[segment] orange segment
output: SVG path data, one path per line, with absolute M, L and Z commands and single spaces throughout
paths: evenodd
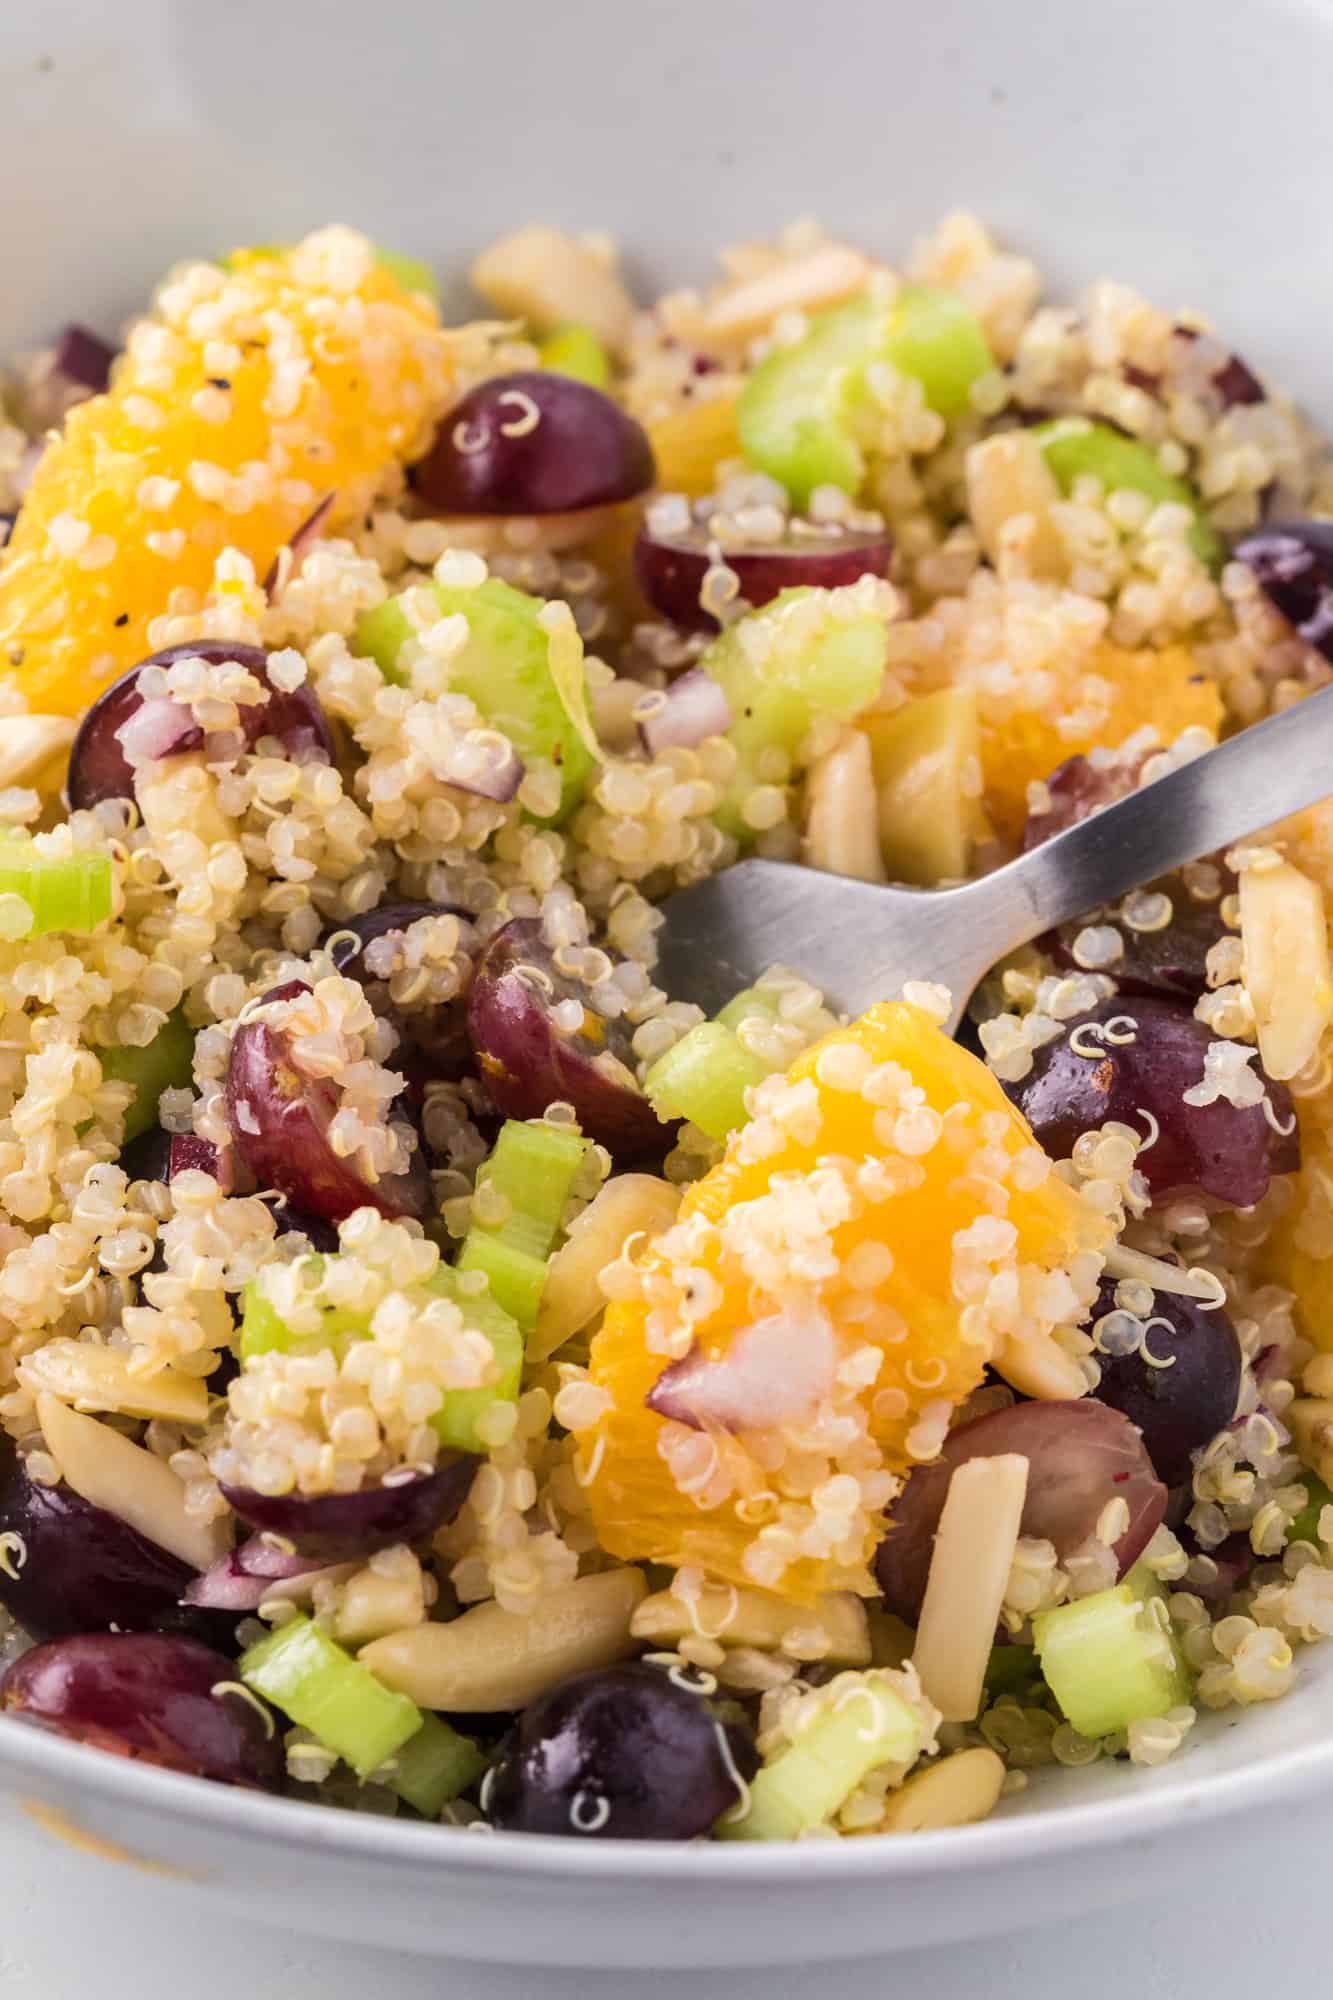
M 1035 676 L 1017 676 L 1011 691 L 1003 693 L 979 680 L 985 802 L 1000 831 L 1012 837 L 1020 833 L 1027 813 L 1027 786 L 1045 778 L 1065 759 L 1100 745 L 1117 746 L 1146 725 L 1155 727 L 1159 744 L 1168 745 L 1188 727 L 1200 726 L 1214 734 L 1220 729 L 1224 709 L 1216 686 L 1185 646 L 1132 651 L 1103 640 L 1088 655 L 1054 660 Z
M 686 403 L 648 428 L 658 475 L 656 484 L 665 492 L 681 492 L 693 498 L 704 497 L 715 489 L 719 465 L 742 454 L 736 426 L 736 398 L 725 395 Z
M 590 1375 L 607 1400 L 580 1442 L 580 1463 L 601 1545 L 622 1558 L 699 1565 L 715 1577 L 804 1599 L 826 1589 L 866 1587 L 866 1570 L 897 1475 L 938 1451 L 950 1410 L 980 1382 L 987 1362 L 1010 1342 L 1042 1347 L 1058 1324 L 1076 1319 L 1093 1291 L 1110 1227 L 1055 1173 L 992 1075 L 915 1005 L 886 1002 L 824 1040 L 752 1095 L 752 1123 L 731 1139 L 724 1160 L 685 1194 L 677 1224 L 653 1244 L 591 1344 Z M 742 1331 L 769 1314 L 827 1313 L 838 1359 L 834 1384 L 816 1418 L 764 1433 L 701 1431 L 656 1415 L 644 1401 L 665 1368 L 695 1340 L 708 1359 L 722 1358 Z
M 218 552 L 232 546 L 253 559 L 258 576 L 322 496 L 337 495 L 329 526 L 360 512 L 388 464 L 421 451 L 449 396 L 452 341 L 423 297 L 404 294 L 363 237 L 330 228 L 284 254 L 237 252 L 229 270 L 201 263 L 175 274 L 161 289 L 153 316 L 134 328 L 108 393 L 78 406 L 42 456 L 0 569 L 0 666 L 14 673 L 34 709 L 76 714 L 107 681 L 152 651 L 147 629 L 174 591 L 207 592 Z

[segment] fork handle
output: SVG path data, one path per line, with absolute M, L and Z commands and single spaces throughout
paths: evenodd
M 987 922 L 1015 948 L 1055 926 L 1120 898 L 1138 887 L 1193 860 L 1225 848 L 1333 794 L 1333 689 L 1331 685 L 1235 736 L 1141 790 L 1102 809 L 961 892 L 985 905 Z

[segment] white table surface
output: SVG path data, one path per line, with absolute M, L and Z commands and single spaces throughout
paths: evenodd
M 392 1955 L 255 1927 L 244 1932 L 217 1906 L 166 1883 L 143 1880 L 94 1860 L 58 1851 L 35 1830 L 16 1831 L 9 1823 L 0 1836 L 0 2000 L 539 2000 L 681 2000 L 681 1975 L 511 1970 Z M 1279 1852 L 1261 1882 L 1247 1880 L 1240 1866 L 1218 1880 L 1204 1908 L 1173 1910 L 1169 1882 L 1156 1899 L 1091 1919 L 1060 1936 L 1033 1932 L 942 1951 L 912 1953 L 815 1972 L 804 1968 L 686 1975 L 694 2000 L 774 2000 L 774 1995 L 815 1995 L 820 1980 L 836 2000 L 888 2000 L 907 1993 L 915 2000 L 1197 2000 L 1292 2000 L 1326 1990 L 1333 1922 L 1319 1886 L 1333 1868 L 1333 1814 L 1321 1838 L 1306 1836 Z

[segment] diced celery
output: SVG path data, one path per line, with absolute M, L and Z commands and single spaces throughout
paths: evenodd
M 450 664 L 450 685 L 469 698 L 489 725 L 507 737 L 525 760 L 542 759 L 557 766 L 561 779 L 561 802 L 545 824 L 559 824 L 577 805 L 594 764 L 585 736 L 586 719 L 574 713 L 579 691 L 570 696 L 552 670 L 549 635 L 538 622 L 542 603 L 494 577 L 472 588 L 431 584 L 441 617 L 464 616 L 470 637 Z M 374 659 L 387 680 L 403 681 L 397 658 L 412 629 L 399 599 L 392 598 L 358 618 L 354 640 L 356 650 Z
M 437 1819 L 444 1806 L 473 1784 L 486 1768 L 488 1756 L 472 1739 L 457 1732 L 439 1716 L 426 1713 L 419 1729 L 394 1755 L 388 1781 L 392 1789 L 425 1818 Z
M 884 1763 L 911 1764 L 924 1746 L 926 1731 L 922 1716 L 893 1689 L 884 1675 L 872 1669 L 848 1682 L 828 1708 L 808 1721 L 796 1741 L 763 1766 L 752 1781 L 749 1808 L 742 1817 L 724 1815 L 714 1830 L 718 1838 L 748 1840 L 789 1840 L 827 1821 L 871 1770 Z
M 289 1352 L 297 1348 L 297 1339 L 255 1282 L 251 1281 L 244 1289 L 239 1351 L 239 1357 L 242 1363 L 255 1356 L 271 1351 Z
M 744 843 L 754 837 L 741 812 L 746 798 L 759 782 L 758 760 L 765 749 L 776 748 L 794 755 L 814 720 L 822 715 L 850 719 L 871 703 L 880 691 L 887 654 L 886 630 L 882 619 L 871 613 L 843 622 L 828 614 L 805 620 L 791 615 L 800 600 L 815 600 L 822 615 L 833 593 L 803 587 L 784 590 L 768 604 L 748 614 L 711 642 L 699 662 L 723 688 L 733 717 L 728 734 L 738 754 L 738 766 L 716 815 L 719 825 Z
M 746 1020 L 760 1016 L 775 1021 L 780 1018 L 780 999 L 775 991 L 759 987 L 744 989 L 723 1007 L 714 1018 L 717 1023 L 735 1033 Z
M 1033 1619 L 1033 1638 L 1044 1677 L 1065 1717 L 1085 1736 L 1102 1737 L 1123 1729 L 1132 1721 L 1159 1716 L 1191 1699 L 1192 1679 L 1176 1644 L 1161 1587 L 1140 1564 L 1122 1584 L 1039 1614 Z
M 341 1757 L 363 1779 L 393 1756 L 423 1725 L 422 1711 L 405 1696 L 391 1692 L 307 1617 L 302 1616 L 285 1623 L 242 1655 L 237 1669 L 242 1680 Z
M 61 930 L 80 935 L 91 933 L 110 916 L 112 905 L 112 865 L 110 855 L 85 853 L 63 858 L 42 856 L 29 836 L 6 831 L 0 838 L 0 896 L 18 896 L 28 907 L 32 918 L 24 929 L 5 927 L 6 938 L 38 936 Z
M 180 1010 L 170 1013 L 152 1041 L 144 1047 L 122 1046 L 97 1049 L 104 1078 L 133 1084 L 136 1093 L 125 1114 L 124 1137 L 127 1143 L 159 1122 L 159 1100 L 164 1090 L 187 1087 L 191 1082 L 195 1034 Z
M 511 1208 L 508 1218 L 494 1229 L 473 1223 L 457 1264 L 460 1271 L 485 1271 L 492 1296 L 526 1333 L 535 1322 L 546 1280 L 547 1258 L 555 1240 L 576 1174 L 590 1143 L 579 1135 L 542 1124 L 510 1120 L 502 1128 L 494 1150 L 477 1178 L 507 1198 Z
M 547 1264 L 545 1257 L 535 1256 L 518 1244 L 507 1240 L 505 1233 L 512 1225 L 507 1224 L 499 1231 L 486 1230 L 474 1225 L 464 1242 L 457 1268 L 462 1272 L 482 1272 L 488 1280 L 491 1296 L 526 1332 L 535 1324 L 546 1282 Z
M 814 318 L 806 336 L 793 347 L 776 350 L 754 370 L 737 405 L 737 427 L 746 459 L 784 484 L 796 505 L 804 508 L 817 485 L 832 484 L 854 494 L 861 487 L 866 467 L 864 440 L 873 438 L 877 419 L 866 372 L 876 363 L 887 363 L 920 382 L 928 405 L 948 418 L 965 409 L 973 382 L 995 365 L 978 322 L 963 300 L 949 291 L 910 285 L 886 303 L 869 292 Z
M 731 1029 L 718 1020 L 698 1024 L 651 1066 L 644 1079 L 644 1091 L 661 1119 L 683 1118 L 690 1120 L 713 1139 L 723 1141 L 747 1121 L 744 1091 L 761 1081 L 768 1072 L 765 1065 L 743 1047 Z
M 591 328 L 580 323 L 570 323 L 557 328 L 539 345 L 538 358 L 542 368 L 568 376 L 599 389 L 605 389 L 611 381 L 611 362 L 606 349 Z
M 1224 542 L 1206 515 L 1200 495 L 1189 482 L 1164 470 L 1153 447 L 1101 424 L 1081 418 L 1058 418 L 1036 426 L 1032 434 L 1040 444 L 1047 463 L 1064 491 L 1068 492 L 1081 476 L 1095 477 L 1107 493 L 1123 490 L 1138 492 L 1158 504 L 1171 503 L 1185 507 L 1195 517 L 1187 538 L 1197 557 L 1216 575 L 1227 557 Z
M 506 1120 L 477 1179 L 507 1198 L 514 1213 L 530 1219 L 541 1237 L 528 1246 L 541 1255 L 548 1253 L 560 1228 L 576 1177 L 591 1143 L 576 1132 L 539 1121 Z
M 1305 1506 L 1292 1522 L 1288 1532 L 1288 1543 L 1305 1540 L 1320 1549 L 1319 1522 L 1324 1508 L 1333 1504 L 1333 1493 L 1314 1473 L 1306 1471 L 1302 1477 L 1308 1498 Z
M 377 245 L 375 252 L 375 262 L 390 274 L 406 293 L 424 293 L 438 306 L 440 295 L 438 283 L 429 264 L 417 257 Z
M 477 1295 L 465 1290 L 459 1281 L 464 1271 L 485 1268 L 477 1262 L 465 1267 L 461 1261 L 457 1268 L 442 1266 L 429 1281 L 429 1289 L 458 1303 L 470 1325 L 481 1331 L 490 1342 L 499 1373 L 495 1381 L 479 1388 L 448 1390 L 443 1405 L 430 1422 L 443 1443 L 458 1449 L 481 1452 L 487 1448 L 476 1427 L 481 1414 L 500 1402 L 515 1402 L 520 1388 L 527 1326 L 501 1300 L 492 1281 L 490 1294 Z M 544 1288 L 546 1265 L 538 1265 Z

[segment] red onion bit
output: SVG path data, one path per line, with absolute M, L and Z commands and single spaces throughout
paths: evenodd
M 336 494 L 330 493 L 322 498 L 314 509 L 294 531 L 287 546 L 290 551 L 291 559 L 286 581 L 299 572 L 307 549 L 317 537 L 335 502 Z M 281 549 L 273 559 L 263 579 L 262 588 L 267 596 L 271 597 L 278 582 L 282 554 Z
M 795 1308 L 760 1319 L 736 1335 L 725 1354 L 713 1361 L 696 1346 L 683 1359 L 668 1366 L 645 1398 L 647 1406 L 658 1414 L 697 1429 L 713 1426 L 730 1431 L 778 1429 L 811 1421 L 831 1392 L 836 1361 L 836 1340 L 828 1316 L 817 1307 Z
M 639 735 L 644 748 L 651 757 L 669 748 L 694 748 L 710 737 L 722 735 L 729 729 L 733 718 L 725 693 L 705 668 L 696 666 L 681 674 L 664 693 L 660 704 L 638 722 Z
M 525 765 L 510 742 L 495 730 L 474 730 L 456 739 L 447 756 L 435 759 L 435 769 L 442 782 L 471 795 L 507 804 L 515 796 L 525 772 Z
M 331 1566 L 320 1558 L 282 1552 L 262 1535 L 255 1535 L 221 1558 L 190 1583 L 180 1600 L 183 1604 L 238 1613 L 254 1612 L 268 1598 L 308 1595 L 315 1576 L 336 1573 L 339 1566 Z M 300 1591 L 293 1591 L 291 1585 L 300 1585 Z

